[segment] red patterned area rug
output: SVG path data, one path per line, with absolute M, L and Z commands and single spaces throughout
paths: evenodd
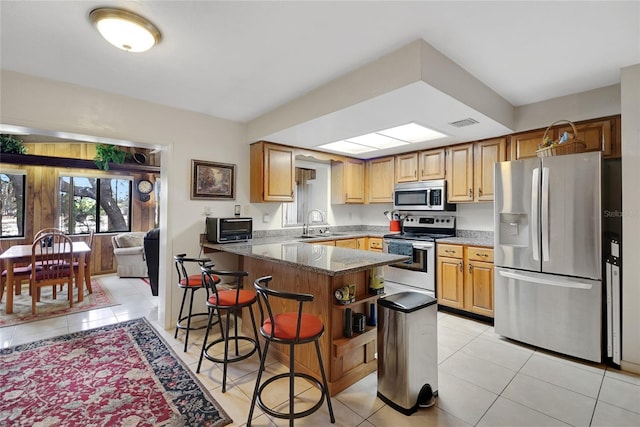
M 29 295 L 28 286 L 24 285 L 20 295 L 14 295 L 13 308 L 14 313 L 6 315 L 6 295 L 4 295 L 0 308 L 0 327 L 9 326 L 65 315 L 117 305 L 118 304 L 108 291 L 100 285 L 100 281 L 96 279 L 91 280 L 93 293 L 89 294 L 85 287 L 82 302 L 77 303 L 77 294 L 74 294 L 74 301 L 72 309 L 68 306 L 67 291 L 68 287 L 65 285 L 62 291 L 58 291 L 56 300 L 52 298 L 52 287 L 47 286 L 42 288 L 40 302 L 37 303 L 36 314 L 32 314 L 31 309 L 31 296 Z
M 219 427 L 231 423 L 231 419 L 153 328 L 146 319 L 143 318 L 34 342 L 0 350 L 0 426 L 202 426 Z

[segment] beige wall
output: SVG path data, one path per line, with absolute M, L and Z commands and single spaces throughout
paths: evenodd
M 640 258 L 640 199 L 637 195 L 637 187 L 640 180 L 640 64 L 622 69 L 621 76 L 622 98 L 622 162 L 623 208 L 623 236 L 622 240 L 623 262 L 623 327 L 623 346 L 622 351 L 623 369 L 640 373 L 640 266 L 638 262 Z
M 249 150 L 245 140 L 245 126 L 238 123 L 149 103 L 94 90 L 6 71 L 1 72 L 2 95 L 0 101 L 0 123 L 21 126 L 32 129 L 36 134 L 63 132 L 111 139 L 141 146 L 161 148 L 161 198 L 162 202 L 161 221 L 161 255 L 160 278 L 161 299 L 160 318 L 166 327 L 170 327 L 176 317 L 181 295 L 176 286 L 170 286 L 176 278 L 171 255 L 178 253 L 199 254 L 198 236 L 204 229 L 203 209 L 210 206 L 214 216 L 232 215 L 235 203 L 248 207 L 249 193 Z M 191 159 L 238 164 L 236 201 L 212 202 L 190 200 L 190 175 Z

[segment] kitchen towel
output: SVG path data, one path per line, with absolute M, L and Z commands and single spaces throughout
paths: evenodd
M 407 264 L 412 264 L 413 254 L 413 244 L 410 242 L 399 241 L 389 241 L 388 248 L 388 253 L 391 254 L 403 255 L 412 257 L 412 259 L 405 262 Z

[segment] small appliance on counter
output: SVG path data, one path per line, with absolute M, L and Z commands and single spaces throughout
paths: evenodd
M 206 217 L 206 238 L 209 243 L 227 243 L 247 241 L 252 239 L 253 221 L 251 217 L 230 217 L 222 218 Z

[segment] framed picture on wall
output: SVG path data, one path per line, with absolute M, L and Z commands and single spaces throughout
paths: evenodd
M 236 165 L 196 160 L 192 159 L 191 176 L 191 200 L 213 200 L 217 199 L 222 200 L 235 200 L 236 174 Z

